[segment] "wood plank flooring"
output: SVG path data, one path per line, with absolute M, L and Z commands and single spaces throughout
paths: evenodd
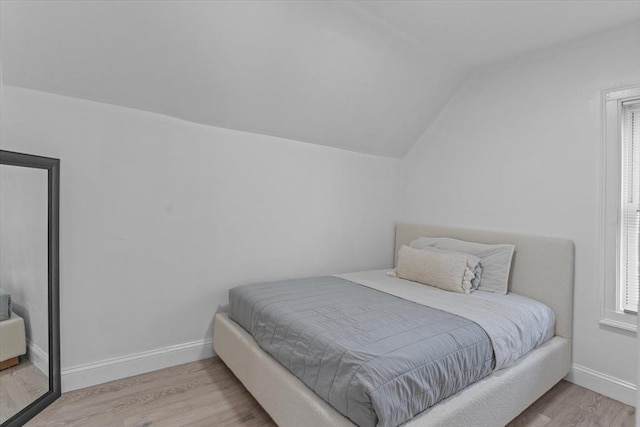
M 635 408 L 604 396 L 587 389 L 565 381 L 561 381 L 508 425 L 508 427 L 534 427 L 543 426 L 547 427 L 576 426 L 593 427 L 600 426 L 633 427 L 635 423 Z
M 0 371 L 0 424 L 2 423 L 48 391 L 49 385 L 47 376 L 28 360 L 24 359 L 19 364 Z
M 236 426 L 276 426 L 273 421 L 252 397 L 219 358 L 213 358 L 161 370 L 67 393 L 28 423 L 27 427 L 89 426 L 93 427 Z M 635 412 L 634 408 L 570 383 L 562 381 L 513 421 L 508 427 L 604 426 L 633 427 Z

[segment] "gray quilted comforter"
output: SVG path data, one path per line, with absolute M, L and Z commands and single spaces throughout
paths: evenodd
M 251 334 L 260 346 L 322 398 L 359 426 L 397 426 L 442 400 L 491 373 L 494 367 L 494 352 L 490 338 L 478 324 L 459 316 L 410 301 L 336 277 L 314 278 L 239 286 L 230 291 L 229 316 Z

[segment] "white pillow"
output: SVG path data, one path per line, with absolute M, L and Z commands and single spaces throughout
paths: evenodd
M 509 244 L 484 244 L 448 238 L 441 238 L 421 237 L 409 243 L 411 247 L 417 249 L 423 249 L 429 247 L 460 252 L 477 256 L 481 259 L 482 275 L 478 290 L 497 293 L 506 294 L 508 290 L 508 283 L 512 257 L 516 246 Z
M 474 275 L 466 256 L 449 252 L 439 251 L 428 251 L 416 249 L 403 245 L 399 250 L 398 263 L 395 272 L 398 277 L 436 287 L 447 291 L 463 293 L 467 294 L 471 292 L 471 281 Z

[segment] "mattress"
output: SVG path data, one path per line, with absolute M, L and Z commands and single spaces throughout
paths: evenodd
M 413 302 L 405 295 L 400 297 L 371 287 L 387 287 L 389 279 L 395 287 L 413 292 L 430 287 L 419 285 L 417 289 L 412 289 L 413 282 L 389 278 L 382 272 L 368 272 L 348 278 L 329 277 L 251 285 L 235 288 L 230 293 L 230 316 L 253 336 L 260 346 L 322 398 L 358 425 L 397 425 L 490 373 L 495 365 L 494 355 L 496 344 L 509 351 L 519 346 L 503 345 L 505 331 L 494 326 L 503 322 L 502 313 L 493 320 L 493 338 L 474 321 L 462 316 Z M 518 310 L 537 314 L 517 317 L 521 332 L 538 328 L 537 339 L 524 339 L 530 344 L 543 343 L 553 329 L 553 322 L 540 307 L 521 308 L 522 301 L 517 301 Z M 476 316 L 487 324 L 487 314 L 481 309 L 476 309 Z M 438 290 L 442 295 L 432 299 L 446 301 L 451 293 Z M 471 300 L 482 306 L 488 304 L 480 296 Z M 521 319 L 535 319 L 528 324 Z M 513 336 L 511 341 L 523 340 Z M 453 304 L 461 303 L 454 298 Z

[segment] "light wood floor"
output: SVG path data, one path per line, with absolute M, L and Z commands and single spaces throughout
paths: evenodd
M 566 381 L 561 381 L 508 425 L 508 427 L 562 427 L 566 426 L 603 427 L 635 427 L 635 408 Z
M 93 427 L 230 426 L 275 426 L 275 424 L 218 357 L 191 363 L 63 394 L 61 398 L 26 425 L 30 427 L 89 426 Z M 600 426 L 633 427 L 634 408 L 572 384 L 562 381 L 511 423 L 508 427 Z
M 23 360 L 17 365 L 0 371 L 0 424 L 2 423 L 42 395 L 49 389 L 48 378 L 34 365 L 28 360 Z

